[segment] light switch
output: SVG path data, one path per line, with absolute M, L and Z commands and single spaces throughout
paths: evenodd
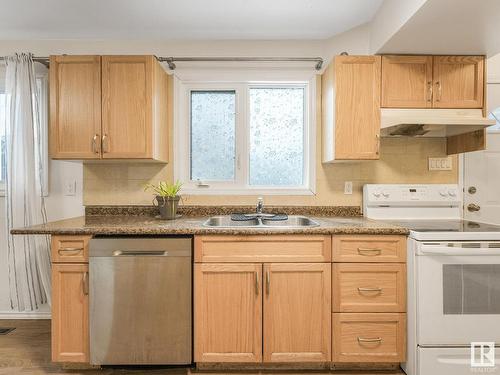
M 436 158 L 431 158 L 431 156 L 428 160 L 428 167 L 429 171 L 443 171 L 452 170 L 452 158 L 450 157 Z
M 353 191 L 353 185 L 352 181 L 345 181 L 344 190 L 344 194 L 348 195 L 352 195 Z
M 76 180 L 66 180 L 64 184 L 64 195 L 69 196 L 75 196 L 76 192 Z

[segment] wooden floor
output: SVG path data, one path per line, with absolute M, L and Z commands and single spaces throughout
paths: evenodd
M 73 374 L 92 375 L 97 374 L 101 375 L 116 374 L 141 374 L 192 375 L 197 371 L 187 368 L 108 368 L 88 370 L 74 370 L 64 369 L 58 364 L 51 363 L 50 356 L 50 320 L 0 320 L 0 327 L 16 327 L 16 330 L 4 336 L 0 334 L 0 375 L 14 375 L 19 374 L 28 375 L 51 374 Z M 305 374 L 323 375 L 321 374 L 350 375 L 361 374 L 365 375 L 376 374 L 372 372 L 324 372 L 312 371 L 307 373 L 296 371 L 237 371 L 229 374 L 255 375 L 290 374 L 296 375 Z M 379 374 L 404 374 L 401 372 L 375 372 Z M 222 372 L 207 372 L 211 375 L 222 375 Z

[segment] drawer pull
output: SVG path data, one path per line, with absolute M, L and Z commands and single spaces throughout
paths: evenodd
M 376 256 L 381 255 L 382 250 L 377 248 L 364 248 L 358 247 L 358 253 L 363 256 Z
M 83 293 L 84 295 L 88 295 L 89 293 L 89 283 L 88 272 L 84 272 L 83 275 Z
M 259 279 L 259 273 L 257 272 L 255 272 L 255 283 L 256 295 L 259 295 L 260 286 Z
M 379 287 L 367 287 L 369 288 L 364 287 L 360 287 L 358 288 L 357 288 L 359 292 L 382 292 L 383 289 Z
M 61 255 L 65 255 L 65 253 L 69 253 L 80 252 L 84 250 L 84 248 L 82 247 L 79 248 L 77 247 L 73 248 L 67 248 L 59 249 L 58 252 Z
M 266 272 L 266 294 L 269 295 L 270 291 L 271 280 L 270 279 L 270 272 L 268 269 Z
M 382 342 L 382 338 L 381 337 L 371 338 L 366 338 L 358 337 L 357 339 L 359 343 L 367 343 Z

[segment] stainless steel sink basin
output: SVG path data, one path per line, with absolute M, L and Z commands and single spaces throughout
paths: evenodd
M 240 227 L 276 228 L 292 228 L 315 227 L 320 225 L 310 218 L 303 216 L 297 216 L 293 215 L 289 216 L 287 220 L 274 221 L 263 218 L 258 218 L 246 221 L 233 221 L 229 215 L 225 216 L 217 216 L 211 217 L 203 223 L 204 226 L 208 227 L 231 228 Z

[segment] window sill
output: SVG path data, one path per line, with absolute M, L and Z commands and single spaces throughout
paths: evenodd
M 275 189 L 227 189 L 204 187 L 184 187 L 181 191 L 181 195 L 230 195 L 241 196 L 266 195 L 271 195 L 310 196 L 315 195 L 315 192 L 310 189 L 302 188 L 295 189 L 291 188 Z

